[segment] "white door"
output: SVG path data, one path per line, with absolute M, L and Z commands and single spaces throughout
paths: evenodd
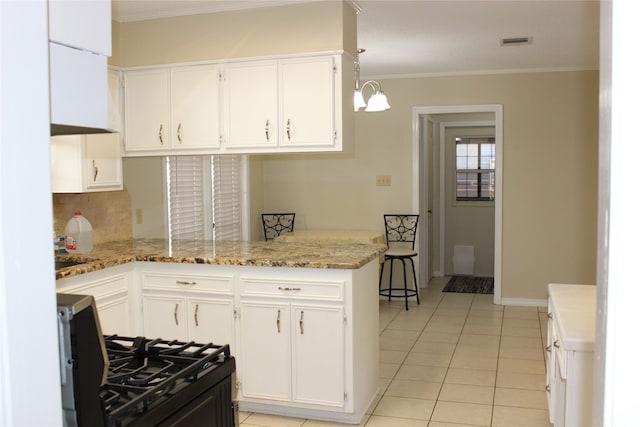
M 242 368 L 241 389 L 244 397 L 288 401 L 291 396 L 291 386 L 290 309 L 288 304 L 274 304 L 255 302 L 242 302 L 240 316 L 242 348 L 240 353 Z
M 171 70 L 171 92 L 172 130 L 171 139 L 173 148 L 201 148 L 205 147 L 212 148 L 218 147 L 220 135 L 219 124 L 219 74 L 217 65 L 178 68 Z
M 293 315 L 292 333 L 293 337 L 293 401 L 340 407 L 344 406 L 345 399 L 344 394 L 344 316 L 342 307 L 325 307 L 313 305 L 293 305 L 292 309 Z
M 226 108 L 225 114 L 227 127 L 226 146 L 231 147 L 276 147 L 278 143 L 278 72 L 277 61 L 253 61 L 230 64 L 228 65 L 225 82 Z
M 232 352 L 234 352 L 234 312 L 232 300 L 216 299 L 202 299 L 188 298 L 189 339 L 201 343 L 212 343 L 218 345 L 229 344 Z
M 184 298 L 152 295 L 143 295 L 144 335 L 148 338 L 152 339 L 159 338 L 170 340 L 176 339 L 181 340 L 187 340 L 187 322 L 186 303 Z
M 281 61 L 281 75 L 280 79 L 281 91 L 281 146 L 325 146 L 334 144 L 334 131 L 335 91 L 334 86 L 335 76 L 333 56 L 320 58 L 306 58 L 286 60 Z
M 124 73 L 125 85 L 124 91 L 125 105 L 125 145 L 127 151 L 138 151 L 158 149 L 168 149 L 170 145 L 170 93 L 169 70 L 164 69 L 129 71 Z

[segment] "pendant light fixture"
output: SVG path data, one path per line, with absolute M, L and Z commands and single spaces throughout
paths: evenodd
M 356 112 L 365 107 L 365 111 L 370 112 L 383 111 L 389 109 L 390 107 L 386 97 L 381 88 L 381 84 L 374 80 L 368 80 L 360 86 L 360 69 L 359 54 L 363 53 L 365 49 L 358 48 L 358 55 L 355 62 L 355 78 L 354 101 L 354 111 Z M 373 92 L 368 102 L 365 102 L 363 92 L 366 87 L 370 87 Z

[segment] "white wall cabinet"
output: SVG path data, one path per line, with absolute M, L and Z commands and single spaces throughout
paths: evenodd
M 211 274 L 205 274 L 199 269 L 178 264 L 153 264 L 161 270 L 144 271 L 142 275 L 142 303 L 144 334 L 149 337 L 160 337 L 166 339 L 192 340 L 198 342 L 226 343 L 235 350 L 233 281 L 231 276 Z
M 122 94 L 122 73 L 115 69 L 110 68 L 108 71 L 108 87 L 109 93 L 108 116 L 108 125 L 109 129 L 115 132 L 123 132 L 123 123 L 124 117 L 123 117 Z
M 94 296 L 102 329 L 104 334 L 118 334 L 124 336 L 140 334 L 135 329 L 132 317 L 132 306 L 130 298 L 131 274 L 131 266 L 130 264 L 89 273 L 78 276 L 57 280 L 56 287 L 58 292 Z
M 89 135 L 64 135 L 51 137 L 51 155 L 52 193 L 76 193 L 106 191 L 117 191 L 123 189 L 122 162 L 120 134 L 91 134 Z
M 190 153 L 195 154 L 202 154 L 202 150 L 215 150 L 219 145 L 220 136 L 219 123 L 219 80 L 218 65 L 214 65 L 168 68 L 160 68 L 124 71 L 125 125 L 125 148 L 128 155 L 153 155 Z
M 586 426 L 591 425 L 592 413 L 593 375 L 593 352 L 595 339 L 596 287 L 585 285 L 549 284 L 548 326 L 547 333 L 547 391 L 550 421 L 557 427 Z
M 224 151 L 248 151 L 255 152 L 327 151 L 341 148 L 341 101 L 341 57 L 337 55 L 326 55 L 274 60 L 249 61 L 227 64 L 224 73 L 224 94 L 226 135 L 224 141 Z

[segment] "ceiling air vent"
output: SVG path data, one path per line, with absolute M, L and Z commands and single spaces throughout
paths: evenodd
M 500 41 L 501 46 L 521 45 L 526 44 L 531 44 L 532 42 L 532 37 L 512 37 L 510 38 L 501 38 Z

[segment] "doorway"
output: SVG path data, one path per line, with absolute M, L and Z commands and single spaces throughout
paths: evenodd
M 424 220 L 419 232 L 418 247 L 421 258 L 418 267 L 422 283 L 428 283 L 431 278 L 445 275 L 445 233 L 446 221 L 444 192 L 439 184 L 445 180 L 445 170 L 439 166 L 444 163 L 444 150 L 440 149 L 441 141 L 444 141 L 446 129 L 450 128 L 491 127 L 495 130 L 495 183 L 493 248 L 494 304 L 501 304 L 501 272 L 502 198 L 502 149 L 503 145 L 502 124 L 502 104 L 485 105 L 413 107 L 413 207 Z

